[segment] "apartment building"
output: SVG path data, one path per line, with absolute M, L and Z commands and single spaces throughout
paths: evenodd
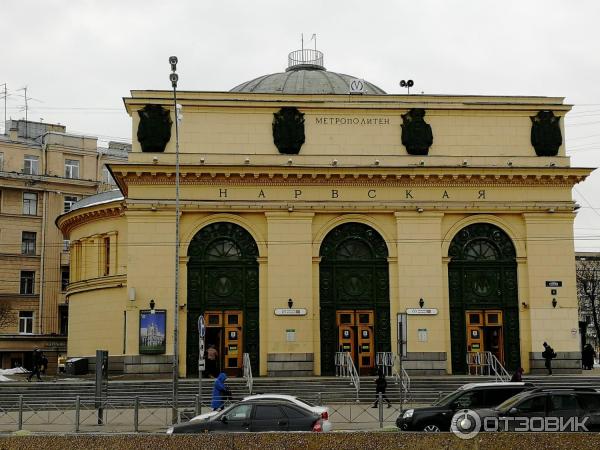
M 0 367 L 31 366 L 31 353 L 36 347 L 41 349 L 49 359 L 50 371 L 55 370 L 58 355 L 65 354 L 68 318 L 68 303 L 65 294 L 69 281 L 69 243 L 55 224 L 56 217 L 70 210 L 74 203 L 84 197 L 114 188 L 114 183 L 105 164 L 126 161 L 130 145 L 110 141 L 107 148 L 99 147 L 97 137 L 69 134 L 64 125 L 10 119 L 6 124 L 6 134 L 0 135 L 0 281 Z

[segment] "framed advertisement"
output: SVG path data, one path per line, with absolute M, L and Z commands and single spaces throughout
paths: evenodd
M 166 310 L 154 310 L 154 313 L 150 310 L 140 310 L 139 333 L 139 354 L 162 354 L 166 352 Z

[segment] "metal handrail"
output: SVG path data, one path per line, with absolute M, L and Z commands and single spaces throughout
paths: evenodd
M 245 384 L 249 391 L 249 395 L 253 393 L 253 378 L 251 366 L 250 357 L 248 353 L 243 353 L 243 377 L 246 382 Z
M 483 352 L 467 352 L 466 359 L 469 374 L 472 374 L 472 369 L 474 369 L 476 375 L 485 375 L 494 376 L 496 382 L 503 381 L 510 381 L 510 375 L 494 354 L 488 350 Z
M 506 382 L 510 381 L 511 377 L 505 368 L 493 353 L 489 352 L 490 364 L 491 367 L 494 372 L 496 381 L 502 381 Z
M 356 393 L 356 401 L 359 402 L 360 382 L 360 378 L 350 353 L 346 353 L 346 364 L 348 369 L 349 375 L 351 382 L 355 387 Z
M 393 360 L 392 369 L 392 374 L 394 379 L 396 383 L 400 382 L 404 391 L 410 394 L 411 386 L 411 381 L 410 377 L 404 367 L 400 365 L 400 359 L 398 354 L 393 353 L 392 362 Z

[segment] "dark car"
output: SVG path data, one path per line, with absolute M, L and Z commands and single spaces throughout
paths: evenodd
M 167 430 L 167 434 L 214 432 L 250 432 L 273 431 L 309 431 L 322 432 L 321 415 L 282 400 L 258 400 L 256 401 L 246 401 L 234 404 L 223 411 L 215 415 L 202 420 L 197 420 L 186 423 L 175 425 Z
M 507 400 L 495 408 L 491 409 L 475 409 L 475 413 L 483 420 L 488 417 L 495 417 L 504 419 L 497 422 L 498 429 L 502 431 L 560 431 L 554 428 L 561 423 L 557 420 L 549 422 L 549 426 L 542 430 L 538 429 L 529 429 L 528 422 L 539 427 L 544 421 L 538 420 L 531 422 L 530 418 L 553 418 L 562 419 L 562 423 L 568 426 L 577 422 L 568 419 L 579 419 L 577 423 L 582 423 L 583 419 L 587 417 L 584 424 L 589 431 L 600 431 L 600 392 L 592 388 L 551 387 L 553 388 L 539 388 L 519 394 Z M 586 431 L 583 429 L 565 429 L 565 431 Z
M 438 401 L 431 406 L 411 409 L 402 412 L 396 421 L 397 427 L 405 431 L 423 431 L 430 432 L 449 431 L 452 418 L 456 411 L 462 409 L 488 408 L 496 406 L 513 396 L 525 390 L 534 388 L 533 384 L 521 382 L 498 382 L 496 383 L 475 383 L 467 384 Z

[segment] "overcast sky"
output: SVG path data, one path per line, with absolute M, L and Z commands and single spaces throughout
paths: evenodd
M 522 95 L 562 96 L 574 107 L 566 119 L 566 144 L 573 166 L 600 167 L 600 0 L 511 0 L 496 1 L 478 0 L 361 1 L 351 0 L 289 1 L 275 0 L 169 1 L 149 0 L 23 0 L 2 2 L 0 13 L 0 91 L 8 83 L 8 118 L 24 118 L 23 87 L 28 86 L 28 119 L 65 124 L 69 132 L 95 135 L 104 140 L 131 141 L 130 119 L 124 111 L 122 100 L 133 89 L 170 89 L 168 56 L 177 54 L 180 90 L 207 90 L 226 91 L 238 84 L 261 75 L 281 71 L 287 66 L 287 53 L 300 47 L 300 33 L 304 33 L 306 43 L 316 32 L 318 49 L 324 52 L 327 69 L 365 78 L 390 93 L 403 93 L 398 83 L 402 78 L 415 80 L 414 93 L 441 94 Z M 600 176 L 597 171 L 572 192 L 581 207 L 575 225 L 577 251 L 600 251 Z

